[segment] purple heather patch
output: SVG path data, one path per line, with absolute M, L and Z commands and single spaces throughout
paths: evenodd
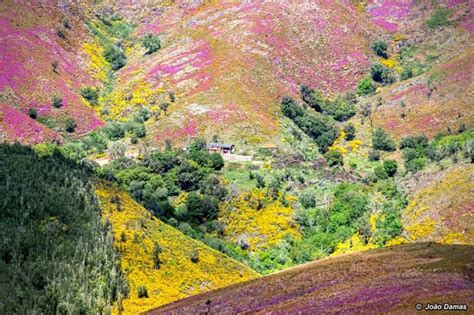
M 24 141 L 29 143 L 34 144 L 50 140 L 59 140 L 60 136 L 55 131 L 49 130 L 39 123 L 32 119 L 26 114 L 21 112 L 16 109 L 0 103 L 0 112 L 3 117 L 3 125 L 8 137 L 11 139 L 15 139 L 20 141 Z M 0 124 L 0 129 L 3 127 Z

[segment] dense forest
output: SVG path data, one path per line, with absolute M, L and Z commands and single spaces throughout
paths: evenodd
M 122 274 L 118 263 L 119 259 L 112 246 L 113 239 L 109 223 L 100 221 L 100 211 L 91 181 L 92 169 L 65 158 L 57 149 L 47 156 L 40 156 L 30 148 L 17 145 L 0 144 L 0 151 L 0 310 L 0 314 L 75 314 L 110 313 L 112 303 L 128 295 L 128 286 Z

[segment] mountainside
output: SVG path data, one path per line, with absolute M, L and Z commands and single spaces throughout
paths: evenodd
M 0 144 L 0 314 L 11 314 L 45 313 L 49 314 L 108 313 L 114 304 L 128 294 L 128 285 L 120 269 L 119 256 L 112 246 L 113 237 L 109 224 L 103 224 L 100 220 L 100 210 L 91 180 L 92 170 L 84 165 L 64 158 L 59 151 L 47 152 L 35 151 L 29 148 L 16 145 Z
M 103 219 L 111 223 L 115 241 L 114 245 L 121 254 L 121 268 L 129 281 L 130 291 L 129 297 L 123 300 L 116 311 L 126 314 L 136 314 L 157 306 L 165 304 L 188 296 L 259 277 L 253 270 L 210 248 L 201 243 L 191 239 L 153 216 L 144 208 L 138 204 L 125 193 L 101 183 L 96 190 L 101 204 Z M 140 296 L 140 287 L 147 291 L 146 296 Z
M 94 110 L 78 95 L 81 87 L 98 84 L 87 72 L 87 63 L 79 48 L 82 42 L 90 37 L 84 25 L 85 14 L 75 4 L 65 1 L 58 4 L 56 1 L 2 1 L 0 8 L 0 127 L 0 139 L 18 140 L 25 143 L 36 143 L 55 140 L 61 141 L 67 119 L 73 119 L 77 126 L 75 131 L 78 136 L 104 125 Z M 37 122 L 27 116 L 29 109 L 36 109 L 38 118 Z M 53 96 L 60 97 L 60 108 L 53 106 Z
M 164 47 L 157 56 L 140 58 L 136 65 L 127 66 L 118 79 L 124 81 L 139 79 L 175 92 L 178 101 L 171 104 L 168 117 L 159 121 L 153 128 L 153 140 L 161 142 L 168 138 L 182 140 L 193 136 L 219 134 L 229 140 L 244 143 L 259 143 L 275 137 L 279 130 L 276 102 L 282 95 L 297 92 L 299 84 L 304 83 L 315 85 L 328 92 L 341 92 L 354 88 L 358 81 L 367 70 L 369 62 L 369 30 L 363 22 L 364 17 L 351 8 L 336 2 L 313 2 L 305 1 L 290 5 L 286 2 L 255 2 L 249 3 L 211 1 L 195 8 L 165 7 L 160 15 L 140 27 L 139 32 L 151 32 L 164 35 Z
M 374 112 L 374 122 L 390 130 L 397 138 L 406 135 L 406 126 L 432 135 L 448 126 L 454 126 L 461 122 L 471 124 L 472 108 L 472 92 L 472 21 L 472 5 L 467 1 L 446 1 L 453 21 L 450 28 L 434 32 L 424 24 L 436 6 L 408 1 L 372 1 L 353 4 L 330 1 L 306 1 L 290 4 L 284 1 L 242 3 L 216 1 L 198 2 L 185 5 L 162 2 L 148 3 L 148 8 L 132 2 L 100 2 L 96 4 L 46 1 L 35 3 L 5 1 L 0 12 L 2 19 L 2 98 L 2 137 L 35 143 L 70 136 L 64 129 L 67 118 L 72 118 L 77 126 L 73 134 L 82 134 L 102 125 L 102 119 L 122 119 L 132 114 L 137 106 L 145 106 L 159 112 L 158 104 L 169 101 L 168 94 L 174 94 L 166 116 L 158 115 L 156 120 L 148 124 L 150 142 L 161 144 L 167 139 L 186 141 L 190 136 L 219 134 L 227 140 L 245 144 L 260 144 L 271 140 L 279 143 L 280 123 L 277 102 L 283 94 L 296 94 L 300 84 L 310 85 L 329 95 L 355 90 L 358 82 L 369 72 L 370 63 L 375 59 L 369 50 L 370 42 L 378 38 L 391 39 L 394 62 L 401 47 L 416 47 L 414 58 L 429 67 L 427 74 L 381 90 L 379 96 L 384 104 Z M 127 64 L 110 78 L 110 64 L 102 56 L 106 44 L 121 40 L 126 47 Z M 145 55 L 137 40 L 146 33 L 158 34 L 163 42 L 159 54 Z M 79 95 L 82 88 L 95 86 L 104 88 L 99 106 L 92 105 Z M 30 108 L 37 109 L 38 122 L 24 116 Z M 62 98 L 62 106 L 58 109 L 52 105 L 55 94 Z M 401 103 L 406 105 L 403 118 L 396 114 Z M 119 13 L 125 20 L 115 20 Z
M 474 300 L 473 266 L 474 252 L 472 246 L 451 245 L 447 246 L 429 243 L 421 243 L 414 245 L 401 245 L 384 249 L 372 250 L 363 253 L 351 254 L 310 263 L 262 278 L 195 296 L 150 311 L 146 314 L 208 313 L 215 314 L 227 313 L 238 314 L 250 313 L 265 314 L 270 312 L 299 313 L 349 314 L 358 313 L 416 313 L 416 304 L 441 303 L 467 304 L 470 306 Z
M 411 312 L 417 299 L 456 303 L 455 296 L 473 297 L 471 253 L 474 242 L 474 41 L 474 2 L 470 0 L 303 0 L 297 1 L 171 0 L 3 0 L 0 5 L 0 191 L 0 225 L 0 293 L 0 312 L 23 313 L 30 307 L 35 313 L 140 313 L 160 306 L 155 312 L 185 313 L 280 312 Z

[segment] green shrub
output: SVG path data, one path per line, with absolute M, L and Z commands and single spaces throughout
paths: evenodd
M 36 119 L 38 117 L 38 113 L 36 109 L 34 108 L 29 108 L 28 113 L 29 117 L 33 119 Z
M 167 111 L 170 105 L 168 102 L 162 102 L 162 104 L 161 102 L 159 106 L 160 110 L 162 110 L 165 114 L 166 116 L 167 112 Z
M 159 37 L 152 34 L 153 33 L 149 33 L 142 37 L 141 42 L 142 46 L 147 50 L 145 54 L 151 54 L 157 51 L 161 48 L 161 43 Z
M 369 200 L 367 194 L 363 191 L 359 185 L 347 183 L 343 183 L 338 185 L 334 193 L 334 199 L 329 214 L 329 222 L 328 230 L 335 234 L 336 238 L 340 240 L 345 240 L 355 232 L 353 226 L 358 218 L 364 215 L 369 210 Z
M 195 249 L 196 250 L 193 250 L 190 256 L 190 258 L 191 262 L 196 263 L 200 262 L 199 261 L 199 251 Z
M 137 289 L 137 293 L 139 298 L 148 298 L 148 292 L 146 287 L 144 286 L 139 286 Z
M 397 162 L 394 160 L 385 160 L 383 163 L 383 167 L 385 171 L 389 177 L 393 177 L 396 173 L 398 168 Z
M 316 92 L 310 87 L 306 85 L 301 85 L 300 90 L 300 94 L 301 98 L 305 103 L 318 112 L 322 112 L 322 109 L 325 102 L 323 97 L 321 93 L 320 92 Z
M 341 97 L 337 97 L 331 102 L 327 101 L 323 106 L 323 110 L 325 114 L 329 115 L 338 121 L 345 121 L 347 120 L 356 114 L 356 109 L 354 104 L 346 101 Z
M 409 172 L 415 173 L 421 170 L 425 167 L 426 163 L 425 154 L 424 156 L 424 151 L 418 148 L 419 149 L 409 148 L 405 148 L 402 153 L 402 155 L 404 159 L 405 169 Z
M 373 148 L 377 150 L 388 151 L 395 151 L 396 146 L 394 141 L 393 140 L 385 130 L 379 127 L 378 126 L 373 133 L 372 138 L 372 144 Z
M 406 80 L 413 77 L 414 75 L 412 67 L 404 67 L 400 75 L 400 80 Z
M 151 112 L 145 107 L 141 107 L 135 112 L 134 116 L 134 120 L 141 123 L 148 121 L 151 116 Z
M 62 107 L 63 103 L 62 105 L 62 98 L 61 96 L 56 94 L 57 95 L 53 95 L 52 100 L 53 107 L 58 108 Z
M 327 161 L 329 166 L 342 166 L 343 164 L 343 157 L 340 151 L 336 150 L 333 150 L 326 153 L 325 152 L 325 157 Z
M 317 143 L 318 147 L 321 152 L 326 152 L 329 146 L 334 142 L 338 135 L 338 130 L 333 120 L 329 117 L 316 113 L 309 113 L 298 105 L 296 103 L 291 97 L 283 96 L 281 104 L 281 109 L 284 115 L 292 119 L 297 126 Z
M 72 26 L 68 17 L 64 17 L 62 20 L 62 25 L 67 29 L 72 29 Z
M 281 101 L 281 109 L 283 114 L 289 118 L 293 120 L 297 118 L 298 117 L 305 115 L 305 111 L 299 106 L 297 104 L 294 99 L 288 96 L 284 96 Z
M 380 218 L 376 223 L 376 229 L 375 233 L 373 237 L 375 243 L 382 247 L 386 242 L 394 238 L 402 233 L 403 227 L 401 221 L 400 211 L 392 207 L 385 205 L 382 211 Z
M 122 242 L 126 242 L 127 238 L 125 233 L 123 230 L 120 236 L 120 241 Z
M 385 84 L 390 84 L 394 82 L 396 80 L 391 70 L 385 66 L 379 63 L 376 63 L 371 66 L 371 78 L 376 82 L 377 82 Z
M 427 147 L 429 143 L 429 139 L 424 135 L 419 135 L 417 136 L 409 136 L 405 137 L 401 140 L 400 145 L 399 144 L 400 149 L 411 148 L 415 149 L 419 147 L 423 148 Z
M 450 23 L 449 18 L 452 12 L 451 10 L 444 8 L 438 8 L 433 14 L 426 22 L 427 26 L 432 29 L 440 28 L 441 27 L 450 25 Z
M 224 166 L 224 161 L 221 155 L 222 154 L 214 153 L 212 154 L 210 154 L 210 159 L 211 165 L 210 165 L 213 169 L 217 170 L 221 170 Z
M 74 132 L 77 126 L 77 125 L 73 118 L 70 117 L 66 119 L 66 123 L 65 127 L 66 131 L 70 133 Z
M 466 142 L 464 149 L 465 154 L 468 159 L 469 157 L 470 162 L 473 163 L 474 163 L 474 140 L 470 140 Z
M 358 85 L 357 92 L 360 96 L 368 95 L 372 94 L 375 90 L 375 84 L 371 77 L 366 77 L 361 80 Z
M 63 25 L 59 25 L 57 26 L 56 27 L 56 35 L 62 39 L 66 39 L 66 29 Z
M 126 62 L 126 56 L 123 50 L 116 45 L 110 44 L 105 47 L 104 52 L 104 57 L 110 65 L 111 67 L 114 71 L 118 70 L 124 66 L 125 66 Z
M 368 157 L 369 161 L 379 161 L 381 157 L 381 155 L 380 151 L 376 150 L 370 150 L 368 154 Z
M 255 178 L 257 182 L 256 185 L 257 188 L 265 188 L 266 186 L 265 180 L 264 179 L 262 175 L 258 174 L 259 173 L 255 174 Z
M 354 125 L 352 123 L 348 123 L 350 124 L 345 125 L 343 130 L 344 130 L 345 135 L 346 133 L 345 139 L 349 141 L 354 139 L 355 137 L 356 130 Z
M 383 180 L 388 178 L 388 175 L 383 166 L 378 166 L 374 169 L 374 173 L 377 178 Z
M 51 64 L 52 70 L 53 72 L 58 73 L 58 70 L 59 64 L 58 60 L 54 60 Z
M 314 208 L 316 205 L 316 196 L 314 191 L 307 189 L 309 190 L 305 190 L 299 197 L 299 200 L 301 204 L 305 209 Z
M 105 134 L 106 134 L 109 139 L 109 140 L 114 141 L 124 138 L 125 134 L 125 127 L 123 124 L 116 122 L 112 122 L 107 125 L 104 129 Z
M 372 50 L 379 56 L 385 58 L 389 57 L 388 56 L 388 51 L 387 53 L 388 48 L 388 44 L 384 41 L 383 40 L 380 40 L 373 42 L 371 46 Z
M 87 100 L 90 104 L 95 106 L 98 105 L 99 91 L 99 89 L 97 88 L 85 87 L 81 89 L 80 93 L 83 98 Z
M 218 201 L 214 198 L 210 196 L 199 196 L 196 192 L 192 192 L 188 194 L 186 205 L 187 210 L 186 215 L 186 220 L 197 223 L 203 223 L 207 221 L 213 220 L 217 218 L 218 210 Z
M 132 138 L 144 138 L 146 135 L 146 129 L 143 123 L 135 122 L 130 122 L 132 123 L 128 123 L 126 127 Z
M 164 251 L 163 250 L 160 245 L 159 245 L 155 243 L 154 245 L 152 254 L 153 266 L 154 269 L 160 269 L 162 262 L 160 258 L 160 254 Z

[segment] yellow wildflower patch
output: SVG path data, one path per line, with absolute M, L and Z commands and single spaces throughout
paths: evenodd
M 151 111 L 155 111 L 159 110 L 159 104 L 166 99 L 167 96 L 165 90 L 161 88 L 154 88 L 149 82 L 139 79 L 141 80 L 132 80 L 125 82 L 118 82 L 117 87 L 113 92 L 109 94 L 100 102 L 101 106 L 98 109 L 100 113 L 106 106 L 108 109 L 108 118 L 116 119 L 120 117 L 126 117 L 135 111 L 139 106 L 147 106 Z
M 416 223 L 412 225 L 405 228 L 406 231 L 409 235 L 410 239 L 414 241 L 429 237 L 432 235 L 435 229 L 436 224 L 432 219 L 428 218 L 426 218 L 426 219 L 418 223 Z
M 403 244 L 405 244 L 409 242 L 404 238 L 400 236 L 399 236 L 389 240 L 386 244 L 386 246 L 393 246 Z
M 339 135 L 338 137 L 334 142 L 328 149 L 330 151 L 338 151 L 343 155 L 347 153 L 348 151 L 347 149 L 341 146 L 341 144 L 344 140 L 346 136 L 346 134 L 342 129 L 339 131 Z
M 464 235 L 460 233 L 452 233 L 445 235 L 440 241 L 440 243 L 445 244 L 468 244 L 465 239 Z
M 353 153 L 358 153 L 359 149 L 359 147 L 364 143 L 360 140 L 356 139 L 354 140 L 348 141 L 348 145 Z
M 298 239 L 301 237 L 296 224 L 293 218 L 293 209 L 284 205 L 279 201 L 274 201 L 267 197 L 263 191 L 259 190 L 255 190 L 241 194 L 228 203 L 224 204 L 221 208 L 220 217 L 219 221 L 224 224 L 224 235 L 230 240 L 236 243 L 243 241 L 247 242 L 250 250 L 263 249 L 268 248 L 275 245 L 283 239 L 286 234 L 290 235 Z M 292 196 L 286 196 L 286 200 L 290 202 L 296 198 Z
M 401 33 L 397 33 L 396 35 L 395 33 L 394 40 L 395 41 L 399 42 L 398 41 L 406 40 L 406 35 Z
M 130 287 L 129 297 L 122 301 L 123 309 L 123 314 L 137 314 L 158 306 L 195 294 L 226 286 L 258 277 L 257 273 L 246 266 L 208 247 L 202 243 L 192 239 L 154 217 L 145 209 L 125 193 L 113 188 L 101 184 L 97 187 L 96 192 L 101 204 L 103 221 L 108 219 L 112 226 L 114 237 L 114 245 L 121 253 L 121 268 L 129 281 Z M 152 256 L 155 243 L 163 249 L 159 257 L 162 262 L 159 269 L 155 269 Z M 137 288 L 144 285 L 148 293 L 148 298 L 138 298 Z M 193 263 L 189 257 L 198 254 L 198 261 Z
M 372 234 L 376 232 L 376 225 L 378 217 L 375 213 L 373 213 L 370 215 L 369 222 L 371 226 L 371 230 Z
M 181 205 L 186 203 L 188 194 L 187 192 L 182 191 L 177 197 L 173 199 L 171 203 L 172 203 L 173 207 L 177 207 Z
M 108 70 L 110 68 L 108 63 L 103 56 L 104 50 L 100 44 L 97 40 L 92 43 L 87 43 L 89 42 L 84 43 L 82 47 L 84 52 L 88 55 L 89 59 L 90 67 L 93 78 L 103 83 L 106 79 Z
M 387 67 L 389 68 L 393 68 L 399 65 L 398 61 L 394 58 L 384 59 L 385 58 L 380 58 L 380 63 L 381 63 Z
M 336 246 L 336 250 L 330 256 L 334 256 L 346 253 L 354 252 L 363 251 L 375 248 L 377 248 L 378 247 L 374 244 L 370 243 L 365 244 L 358 233 L 356 233 L 349 239 L 345 241 L 340 243 Z

